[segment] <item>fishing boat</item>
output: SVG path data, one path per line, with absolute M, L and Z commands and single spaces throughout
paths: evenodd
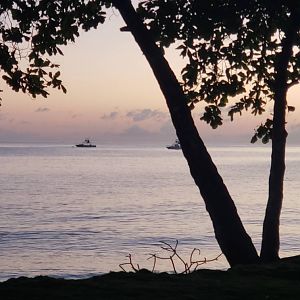
M 78 147 L 87 148 L 96 147 L 96 145 L 91 143 L 90 139 L 86 138 L 82 143 L 76 145 L 76 147 Z
M 173 144 L 166 146 L 167 149 L 180 150 L 181 148 L 181 147 L 180 143 L 178 139 L 176 139 Z

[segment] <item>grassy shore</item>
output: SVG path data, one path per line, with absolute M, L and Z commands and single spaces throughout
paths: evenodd
M 87 279 L 76 280 L 54 279 L 49 277 L 21 278 L 9 280 L 0 284 L 0 300 L 23 300 L 27 299 L 34 300 L 62 300 L 117 299 L 155 299 L 173 299 L 206 299 L 210 300 L 217 299 L 281 299 L 285 300 L 290 299 L 296 300 L 300 298 L 300 256 L 280 260 L 278 263 L 268 265 L 240 266 L 227 271 L 209 270 L 200 270 L 187 275 L 177 275 L 164 273 L 156 274 L 144 270 L 134 273 L 115 272 Z

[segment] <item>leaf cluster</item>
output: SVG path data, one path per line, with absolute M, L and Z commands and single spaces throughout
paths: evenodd
M 213 129 L 223 124 L 223 114 L 227 113 L 232 121 L 237 113 L 241 115 L 243 111 L 250 110 L 253 115 L 260 115 L 265 112 L 267 103 L 273 99 L 275 88 L 276 65 L 282 48 L 282 42 L 290 22 L 291 10 L 300 10 L 300 1 L 266 0 L 214 0 L 204 1 L 190 0 L 186 1 L 180 0 L 169 1 L 165 0 L 151 0 L 140 3 L 139 12 L 160 47 L 168 47 L 172 44 L 176 46 L 186 63 L 181 73 L 182 79 L 182 84 L 189 106 L 193 109 L 196 103 L 203 101 L 207 103 L 201 119 L 210 124 Z M 295 44 L 293 56 L 289 64 L 287 85 L 286 89 L 290 86 L 298 83 L 300 79 L 300 37 L 299 32 Z M 258 133 L 257 138 L 264 136 Z
M 105 9 L 111 5 L 109 1 L 91 0 L 93 1 L 81 0 L 7 0 L 0 2 L 0 66 L 3 79 L 13 90 L 31 94 L 34 97 L 41 95 L 46 98 L 48 94 L 47 88 L 51 87 L 60 89 L 64 92 L 67 92 L 60 79 L 60 72 L 56 70 L 59 66 L 51 62 L 49 58 L 53 55 L 59 54 L 64 55 L 60 47 L 70 42 L 74 42 L 75 38 L 79 36 L 80 30 L 87 30 L 95 28 L 105 20 Z

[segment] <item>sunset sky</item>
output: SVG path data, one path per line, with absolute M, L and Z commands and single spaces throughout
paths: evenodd
M 109 13 L 109 17 L 105 24 L 87 33 L 83 33 L 76 43 L 63 48 L 64 56 L 51 59 L 60 65 L 63 81 L 68 91 L 66 95 L 56 90 L 50 90 L 51 95 L 46 99 L 42 98 L 34 99 L 27 95 L 16 93 L 4 87 L 2 106 L 0 110 L 0 142 L 49 142 L 73 144 L 79 142 L 85 137 L 89 137 L 98 143 L 112 143 L 121 142 L 134 143 L 147 142 L 164 145 L 173 141 L 175 135 L 163 96 L 146 61 L 130 33 L 119 32 L 123 24 L 120 16 L 114 11 Z M 213 130 L 203 122 L 198 121 L 201 111 L 200 105 L 192 112 L 202 137 L 209 143 L 238 142 L 248 143 L 255 127 L 260 124 L 262 118 L 255 118 L 247 116 L 238 117 L 236 122 L 231 122 L 227 120 L 222 128 Z M 288 127 L 290 134 L 290 142 L 300 142 L 298 135 L 300 128 L 299 120 L 300 108 L 297 109 L 297 101 L 300 94 L 300 87 L 295 87 L 289 94 L 290 105 L 296 105 L 296 112 L 288 114 Z M 179 75 L 182 62 L 178 53 L 173 50 L 167 50 L 167 57 L 174 71 Z

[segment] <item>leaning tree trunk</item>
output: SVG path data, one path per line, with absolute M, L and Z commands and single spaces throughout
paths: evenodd
M 183 153 L 189 165 L 191 174 L 195 181 L 205 202 L 207 210 L 212 220 L 216 238 L 230 265 L 257 263 L 259 259 L 255 248 L 250 238 L 246 232 L 238 215 L 235 205 L 204 144 L 199 135 L 186 102 L 185 96 L 179 83 L 164 57 L 162 52 L 155 43 L 154 40 L 135 11 L 130 0 L 112 0 L 113 5 L 118 9 L 126 24 L 141 49 L 152 69 L 166 100 L 176 132 L 182 146 Z
M 285 153 L 287 133 L 285 128 L 286 120 L 287 97 L 288 83 L 288 70 L 289 62 L 293 53 L 293 48 L 299 28 L 299 14 L 293 12 L 290 18 L 291 21 L 286 32 L 286 36 L 282 43 L 282 49 L 275 66 L 275 73 L 276 71 L 274 86 L 274 104 L 272 138 L 272 147 L 271 164 L 269 180 L 269 194 L 263 228 L 263 235 L 261 251 L 261 260 L 264 262 L 271 262 L 279 259 L 280 235 L 279 236 L 280 217 L 283 198 L 283 185 L 285 169 Z

